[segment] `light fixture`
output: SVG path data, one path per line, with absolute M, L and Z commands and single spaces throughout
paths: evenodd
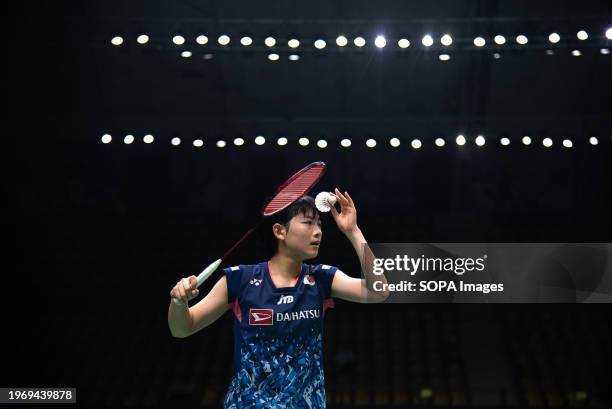
M 403 38 L 398 41 L 398 45 L 399 47 L 404 49 L 409 47 L 410 45 L 410 41 L 407 39 Z
M 433 39 L 431 35 L 427 34 L 428 35 L 423 36 L 422 40 L 422 44 L 427 47 L 429 47 L 433 45 Z
M 231 41 L 229 36 L 224 34 L 218 37 L 218 43 L 223 46 L 225 46 L 229 44 L 230 42 Z
M 446 46 L 450 46 L 451 45 L 453 41 L 451 36 L 448 34 L 446 34 L 441 37 L 441 41 L 442 45 Z
M 554 32 L 550 34 L 549 37 L 548 36 L 550 42 L 554 44 L 558 43 L 560 41 L 560 37 L 558 33 L 554 33 Z
M 314 43 L 315 48 L 320 49 L 324 49 L 326 46 L 326 42 L 322 39 L 317 39 Z
M 362 47 L 365 46 L 366 42 L 366 40 L 362 37 L 356 37 L 354 40 L 354 45 L 358 47 Z
M 262 136 L 257 136 L 255 139 L 255 143 L 260 146 L 264 144 L 265 142 L 265 138 Z
M 375 46 L 378 48 L 384 48 L 386 45 L 386 40 L 384 36 L 380 35 L 378 35 L 375 39 Z
M 502 45 L 506 43 L 506 38 L 502 35 L 496 35 L 494 38 L 494 42 L 498 45 Z

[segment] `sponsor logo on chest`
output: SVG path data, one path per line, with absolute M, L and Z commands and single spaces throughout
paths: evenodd
M 273 325 L 273 309 L 249 309 L 249 325 Z
M 284 304 L 290 304 L 294 302 L 294 297 L 290 295 L 282 295 L 277 303 L 277 305 Z
M 318 319 L 320 316 L 320 309 L 312 309 L 274 314 L 273 309 L 249 309 L 249 325 L 273 325 L 274 321 L 281 322 L 295 321 L 313 319 Z
M 293 321 L 311 319 L 319 318 L 321 312 L 317 309 L 312 309 L 308 310 L 297 311 L 284 313 L 275 313 L 276 321 Z

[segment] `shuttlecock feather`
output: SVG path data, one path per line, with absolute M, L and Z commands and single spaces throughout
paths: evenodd
M 336 202 L 337 199 L 336 196 L 328 192 L 320 192 L 315 199 L 315 204 L 318 210 L 322 212 L 330 212 L 331 208 Z

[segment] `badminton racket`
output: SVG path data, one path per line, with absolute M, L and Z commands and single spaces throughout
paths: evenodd
M 236 242 L 219 258 L 205 268 L 197 277 L 197 281 L 196 288 L 200 286 L 219 266 L 224 259 L 261 224 L 264 218 L 272 216 L 280 212 L 285 209 L 301 197 L 307 194 L 320 179 L 325 172 L 326 166 L 324 162 L 318 161 L 310 164 L 300 170 L 278 187 L 273 195 L 265 204 L 261 212 L 263 217 L 258 224 L 250 229 Z M 180 305 L 181 302 L 173 298 L 175 304 Z

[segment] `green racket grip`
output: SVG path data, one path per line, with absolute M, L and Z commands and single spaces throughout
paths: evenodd
M 222 261 L 222 259 L 218 259 L 212 263 L 201 272 L 197 277 L 197 281 L 196 288 L 198 288 L 213 272 L 217 270 Z
M 197 280 L 196 287 L 197 288 L 207 279 L 211 276 L 214 271 L 218 268 L 222 261 L 222 259 L 218 259 L 212 263 L 208 266 L 197 276 Z M 177 305 L 184 305 L 182 302 L 174 298 L 171 300 Z

